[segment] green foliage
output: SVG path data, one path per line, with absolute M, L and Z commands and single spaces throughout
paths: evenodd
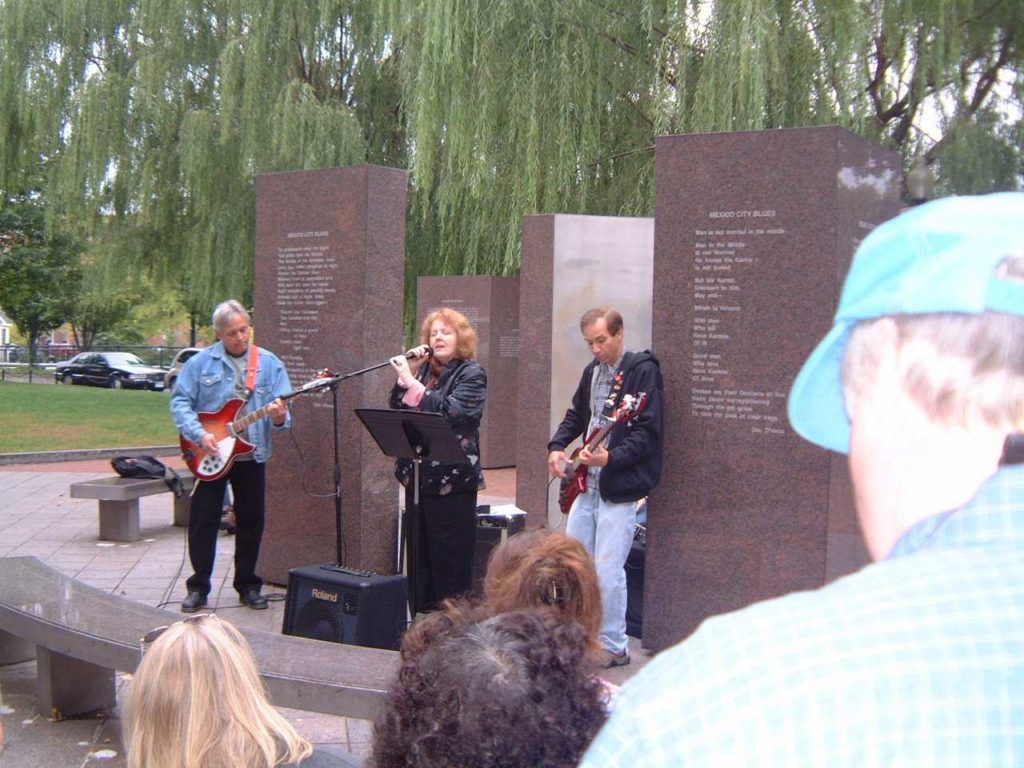
M 168 397 L 165 393 L 128 390 L 110 390 L 94 387 L 42 384 L 13 383 L 0 381 L 0 396 L 5 416 L 5 428 L 0 431 L 0 453 L 162 445 L 174 445 L 178 440 L 168 409 Z
M 360 122 L 355 112 L 374 108 L 374 100 L 360 98 L 378 82 L 376 64 L 386 59 L 386 41 L 358 0 L 294 3 L 287 0 L 235 0 L 147 2 L 143 0 L 7 0 L 0 8 L 0 94 L 10 97 L 0 120 L 0 185 L 14 187 L 23 173 L 44 161 L 49 201 L 67 215 L 64 224 L 105 243 L 104 258 L 121 278 L 148 278 L 181 287 L 184 306 L 206 316 L 227 295 L 251 300 L 255 200 L 253 176 L 261 172 L 364 162 L 382 146 L 395 146 L 393 137 Z
M 28 178 L 42 178 L 51 229 L 89 239 L 103 285 L 168 286 L 189 315 L 204 323 L 215 303 L 229 296 L 252 300 L 255 174 L 369 162 L 411 169 L 407 250 L 408 303 L 419 274 L 514 274 L 519 266 L 521 217 L 535 213 L 650 215 L 653 211 L 653 140 L 666 133 L 777 128 L 836 123 L 903 152 L 907 168 L 920 157 L 937 169 L 944 192 L 976 192 L 1021 186 L 1024 6 L 1019 0 L 322 0 L 107 0 L 3 0 L 0 17 L 0 189 L 22 189 Z
M 531 213 L 552 212 L 652 215 L 653 139 L 662 134 L 838 124 L 904 153 L 906 165 L 921 157 L 943 174 L 947 192 L 989 190 L 1021 186 L 1021 128 L 1013 122 L 1024 106 L 1021 81 L 1024 5 L 1017 0 L 753 0 L 597 2 L 590 0 L 533 0 L 526 2 L 386 0 L 382 4 L 402 54 L 401 77 L 410 138 L 412 185 L 408 278 L 433 273 L 512 273 L 518 268 L 520 220 Z
M 69 299 L 78 293 L 81 279 L 79 264 L 80 245 L 68 237 L 47 235 L 44 226 L 44 209 L 37 196 L 24 195 L 5 200 L 0 215 L 0 305 L 25 336 L 28 343 L 30 363 L 34 361 L 35 344 L 41 334 L 59 327 L 67 320 Z

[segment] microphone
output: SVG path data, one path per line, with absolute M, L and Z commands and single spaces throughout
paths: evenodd
M 404 357 L 407 359 L 415 359 L 421 357 L 430 358 L 433 354 L 433 349 L 427 345 L 420 345 L 404 353 Z

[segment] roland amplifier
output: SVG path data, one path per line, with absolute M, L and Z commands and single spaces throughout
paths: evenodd
M 406 578 L 402 575 L 389 576 L 343 568 L 333 564 L 323 564 L 290 569 L 282 633 L 344 644 L 387 649 L 397 649 L 407 622 L 407 601 Z
M 482 589 L 482 585 L 490 555 L 494 548 L 511 536 L 524 530 L 526 525 L 526 512 L 512 506 L 492 508 L 488 505 L 479 505 L 477 511 L 476 544 L 474 558 L 474 592 L 479 593 Z M 503 509 L 508 509 L 508 512 L 502 512 Z

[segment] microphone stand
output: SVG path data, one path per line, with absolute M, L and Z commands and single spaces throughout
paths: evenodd
M 346 568 L 343 564 L 345 560 L 345 552 L 342 521 L 342 485 L 340 461 L 340 438 L 338 396 L 337 391 L 341 382 L 390 365 L 390 360 L 344 374 L 326 376 L 310 390 L 314 391 L 330 388 L 332 395 L 332 415 L 334 450 L 334 465 L 333 470 L 334 486 L 336 541 L 336 563 L 332 570 L 358 575 L 364 575 L 361 571 Z

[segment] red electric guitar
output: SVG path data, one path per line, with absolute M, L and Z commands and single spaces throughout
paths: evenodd
M 220 478 L 229 471 L 237 457 L 252 452 L 256 447 L 239 436 L 247 427 L 268 415 L 270 408 L 269 404 L 236 419 L 237 415 L 247 401 L 240 398 L 230 399 L 218 412 L 199 412 L 197 416 L 205 431 L 213 434 L 217 441 L 218 452 L 216 456 L 208 455 L 198 443 L 194 443 L 183 436 L 179 436 L 183 459 L 194 476 L 200 481 L 211 481 Z M 287 400 L 298 395 L 318 391 L 327 385 L 329 380 L 336 378 L 334 373 L 325 370 L 317 374 L 315 378 L 296 390 L 281 396 L 280 400 Z
M 576 497 L 587 489 L 587 474 L 590 467 L 580 463 L 579 456 L 584 449 L 593 450 L 601 443 L 616 424 L 637 416 L 646 404 L 647 396 L 644 391 L 635 395 L 624 394 L 610 421 L 587 437 L 583 444 L 572 453 L 570 461 L 564 468 L 566 476 L 562 481 L 559 496 L 559 506 L 563 514 L 568 514 Z

